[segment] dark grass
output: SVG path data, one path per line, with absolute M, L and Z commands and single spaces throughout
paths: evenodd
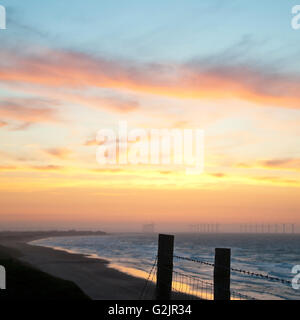
M 0 290 L 0 300 L 89 300 L 90 298 L 82 292 L 82 290 L 75 284 L 73 282 L 57 278 L 34 268 L 28 264 L 24 263 L 16 258 L 21 254 L 16 250 L 0 246 L 0 265 L 4 266 L 6 270 L 6 290 Z

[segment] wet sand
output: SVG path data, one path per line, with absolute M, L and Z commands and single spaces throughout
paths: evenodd
M 139 299 L 140 294 L 145 284 L 145 280 L 140 278 L 136 278 L 109 267 L 109 262 L 105 260 L 101 259 L 90 258 L 84 255 L 80 254 L 69 253 L 64 251 L 38 246 L 28 244 L 27 242 L 41 238 L 41 236 L 22 236 L 18 237 L 17 232 L 14 237 L 10 237 L 10 239 L 0 238 L 0 244 L 11 249 L 13 254 L 16 254 L 15 248 L 19 253 L 17 258 L 51 275 L 74 282 L 92 299 L 107 300 L 134 300 Z

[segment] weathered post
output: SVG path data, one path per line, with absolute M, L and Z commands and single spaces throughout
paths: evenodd
M 226 248 L 216 248 L 215 251 L 214 277 L 214 300 L 230 300 L 230 266 L 231 254 L 231 250 Z
M 159 234 L 158 245 L 157 269 L 156 295 L 156 300 L 170 300 L 171 296 L 172 283 L 173 263 L 174 236 L 172 235 Z

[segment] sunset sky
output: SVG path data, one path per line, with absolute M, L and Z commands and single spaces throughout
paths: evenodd
M 189 0 L 141 1 L 102 1 L 96 0 L 80 1 L 0 0 L 7 10 L 7 29 L 0 32 L 0 226 L 41 225 L 88 226 L 117 223 L 127 225 L 151 222 L 187 224 L 195 222 L 244 223 L 300 223 L 300 32 L 291 28 L 291 9 L 298 1 Z M 200 175 L 187 175 L 184 167 L 157 165 L 100 166 L 96 160 L 96 132 L 103 128 L 117 128 L 119 120 L 126 120 L 131 128 L 203 129 L 205 133 L 205 172 Z

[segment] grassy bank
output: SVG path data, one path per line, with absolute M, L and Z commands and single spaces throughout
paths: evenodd
M 84 294 L 79 287 L 72 282 L 54 277 L 48 274 L 38 270 L 27 264 L 22 262 L 18 259 L 20 252 L 6 247 L 0 246 L 0 265 L 4 266 L 6 270 L 6 290 L 0 290 L 0 300 L 22 299 L 23 300 L 30 299 L 49 300 L 89 299 L 89 297 Z

